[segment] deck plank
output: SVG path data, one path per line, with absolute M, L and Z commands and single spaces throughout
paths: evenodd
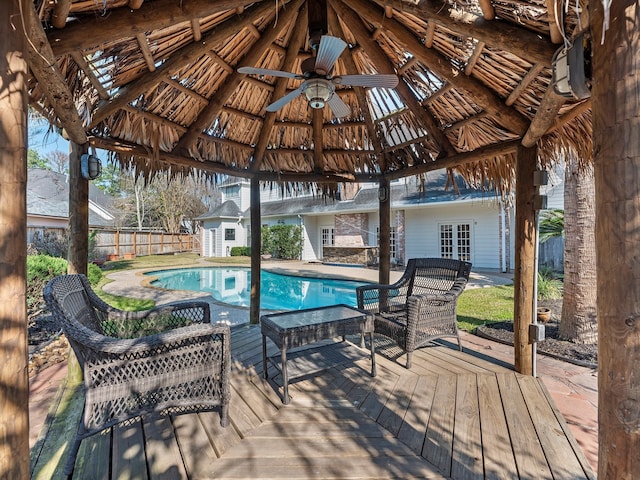
M 173 418 L 173 426 L 178 445 L 180 450 L 188 477 L 191 478 L 197 477 L 202 468 L 203 461 L 205 465 L 216 460 L 218 456 L 211 443 L 208 435 L 204 427 L 198 414 L 187 414 L 183 415 L 179 415 Z
M 478 383 L 478 393 L 485 478 L 489 480 L 507 480 L 518 478 L 518 472 L 515 459 L 511 448 L 507 448 L 511 443 L 500 394 L 497 378 L 493 375 L 479 375 L 477 379 Z
M 519 376 L 518 381 L 533 422 L 552 473 L 555 480 L 571 479 L 578 480 L 587 480 L 587 475 L 576 476 L 582 467 L 579 461 L 574 454 L 573 449 L 563 432 L 546 398 L 540 389 L 539 380 L 533 377 Z
M 511 442 L 520 475 L 538 479 L 551 479 L 552 475 L 548 465 L 534 426 L 517 381 L 515 374 L 498 374 L 497 377 L 501 392 L 502 404 L 510 433 Z
M 145 435 L 145 448 L 150 480 L 169 480 L 188 479 L 187 474 L 173 429 L 171 421 L 169 417 L 161 417 L 143 421 L 143 428 Z
M 462 480 L 475 480 L 484 478 L 481 438 L 481 429 L 478 396 L 477 376 L 472 374 L 458 375 L 457 380 L 454 423 L 455 427 L 453 444 L 451 477 Z
M 144 436 L 142 430 L 142 423 L 139 419 L 127 425 L 118 425 L 112 428 L 112 438 L 113 448 L 111 461 L 112 469 L 112 478 L 119 480 L 125 480 L 135 478 L 140 480 L 144 480 L 148 479 L 146 460 L 143 450 L 144 440 Z
M 455 376 L 439 376 L 438 379 L 429 421 L 421 455 L 435 465 L 446 476 L 450 476 L 451 468 L 451 460 L 453 444 L 453 433 L 455 410 L 456 386 L 456 380 Z
M 420 454 L 422 450 L 425 438 L 425 434 L 430 417 L 438 378 L 435 376 L 423 376 L 419 377 L 402 425 L 398 433 L 398 438 L 416 453 Z
M 106 430 L 88 438 L 82 442 L 78 452 L 75 470 L 76 475 L 85 478 L 94 480 L 109 480 L 110 476 L 109 468 L 110 460 L 111 429 Z M 146 469 L 144 469 L 144 473 L 137 477 L 131 476 L 126 478 L 135 478 L 144 479 L 146 474 Z
M 397 436 L 402 425 L 408 408 L 410 403 L 419 378 L 418 376 L 401 376 L 398 380 L 393 391 L 389 397 L 387 402 L 383 408 L 377 420 L 379 424 L 383 426 L 395 436 Z

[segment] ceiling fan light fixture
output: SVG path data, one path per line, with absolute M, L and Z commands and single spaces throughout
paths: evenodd
M 304 92 L 311 108 L 317 109 L 321 109 L 334 92 L 333 86 L 330 81 L 323 79 L 312 79 L 305 82 Z

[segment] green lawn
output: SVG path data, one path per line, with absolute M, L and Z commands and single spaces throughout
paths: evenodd
M 470 332 L 474 332 L 477 327 L 487 323 L 507 320 L 512 322 L 514 307 L 514 289 L 513 285 L 507 285 L 505 286 L 500 286 L 470 289 L 465 290 L 460 297 L 458 303 L 458 325 L 460 329 Z

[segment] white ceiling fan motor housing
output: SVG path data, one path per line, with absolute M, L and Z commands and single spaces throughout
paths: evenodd
M 311 108 L 320 109 L 324 107 L 326 102 L 335 92 L 335 87 L 329 80 L 323 79 L 311 79 L 304 82 L 303 90 Z

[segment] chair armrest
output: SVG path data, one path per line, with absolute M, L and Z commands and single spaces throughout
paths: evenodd
M 102 325 L 103 330 L 106 334 L 121 338 L 135 338 L 193 324 L 210 322 L 210 307 L 207 302 L 199 301 L 192 301 L 158 306 L 149 310 L 136 312 L 116 310 L 111 310 Z
M 403 309 L 406 302 L 406 290 L 396 284 L 390 285 L 374 284 L 361 286 L 356 288 L 356 292 L 358 308 L 368 311 L 378 312 L 380 309 L 380 300 L 386 301 L 386 306 L 383 310 L 387 311 L 392 307 L 396 307 L 401 306 Z
M 224 335 L 227 339 L 230 335 L 230 326 L 223 324 L 195 324 L 155 334 L 133 339 L 122 339 L 101 335 L 79 324 L 75 326 L 74 340 L 97 355 L 103 354 L 113 356 L 122 356 L 141 355 L 159 348 L 170 349 L 180 345 L 183 341 L 199 337 L 214 335 Z

